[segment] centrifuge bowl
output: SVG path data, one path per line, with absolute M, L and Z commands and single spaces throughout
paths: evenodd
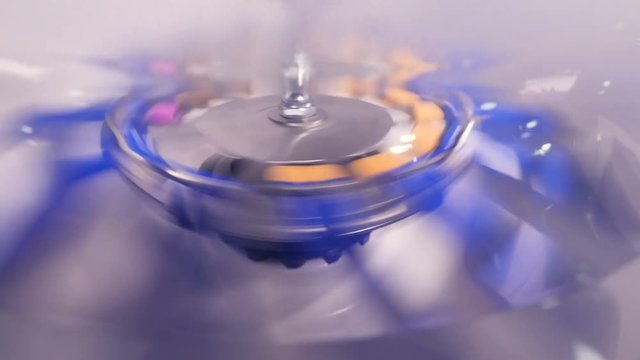
M 275 358 L 328 358 L 567 359 L 572 358 L 635 359 L 640 352 L 636 338 L 638 319 L 636 280 L 638 272 L 638 128 L 634 102 L 640 82 L 636 59 L 640 58 L 638 5 L 632 1 L 509 2 L 493 0 L 472 4 L 371 1 L 361 5 L 341 2 L 186 1 L 31 1 L 0 4 L 0 75 L 3 93 L 0 97 L 0 219 L 0 357 L 11 359 L 53 358 L 76 359 Z M 299 267 L 257 261 L 238 238 L 287 238 L 268 222 L 261 223 L 242 207 L 230 208 L 216 223 L 193 221 L 182 200 L 199 202 L 246 191 L 233 181 L 203 177 L 198 191 L 178 172 L 123 152 L 113 127 L 104 122 L 107 114 L 122 116 L 121 97 L 157 86 L 162 94 L 190 82 L 258 96 L 280 93 L 279 69 L 299 43 L 318 64 L 318 92 L 345 97 L 344 77 L 403 68 L 392 60 L 394 52 L 419 57 L 423 72 L 402 85 L 414 93 L 441 99 L 461 91 L 473 100 L 474 127 L 465 143 L 469 152 L 452 181 L 442 182 L 447 194 L 438 203 L 368 227 L 370 241 L 355 241 L 327 259 L 320 253 Z M 318 184 L 266 184 L 263 194 L 301 194 Z M 366 183 L 376 190 L 385 181 Z

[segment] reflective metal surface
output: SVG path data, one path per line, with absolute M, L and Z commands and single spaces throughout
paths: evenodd
M 306 55 L 299 53 L 294 57 L 294 61 L 284 72 L 285 87 L 285 92 L 280 105 L 278 116 L 272 116 L 273 120 L 287 124 L 304 123 L 319 121 L 321 117 L 317 119 L 310 119 L 317 115 L 317 110 L 312 101 L 309 91 L 310 74 L 312 70 Z
M 312 162 L 335 162 L 374 151 L 386 136 L 393 124 L 392 118 L 384 108 L 367 102 L 344 98 L 316 95 L 313 100 L 324 118 L 317 124 L 301 127 L 292 127 L 269 121 L 269 114 L 278 109 L 278 96 L 271 96 L 254 99 L 232 101 L 212 108 L 188 125 L 204 136 L 211 146 L 218 147 L 220 152 L 233 156 L 261 161 L 297 163 Z

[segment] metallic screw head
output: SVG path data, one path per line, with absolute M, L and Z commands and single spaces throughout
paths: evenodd
M 299 53 L 294 57 L 294 61 L 290 66 L 286 68 L 283 74 L 285 81 L 285 93 L 281 101 L 280 108 L 280 114 L 283 118 L 295 120 L 295 122 L 299 122 L 304 119 L 311 118 L 317 114 L 317 109 L 314 105 L 308 91 L 308 85 L 311 73 L 311 67 L 306 55 Z

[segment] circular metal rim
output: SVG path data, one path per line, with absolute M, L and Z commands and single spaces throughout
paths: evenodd
M 452 161 L 458 163 L 461 159 L 453 160 L 465 144 L 470 133 L 478 120 L 473 113 L 474 106 L 471 98 L 462 91 L 455 94 L 460 107 L 455 107 L 450 100 L 423 98 L 448 107 L 460 122 L 458 133 L 453 136 L 452 145 L 435 156 L 425 155 L 418 161 L 401 166 L 402 169 L 392 174 L 382 174 L 361 180 L 350 178 L 322 182 L 302 183 L 271 182 L 247 183 L 242 183 L 230 178 L 200 174 L 173 166 L 158 158 L 152 158 L 146 157 L 135 149 L 125 136 L 118 125 L 119 118 L 127 116 L 119 113 L 126 111 L 126 106 L 140 99 L 134 94 L 121 98 L 105 120 L 105 129 L 113 135 L 115 148 L 104 149 L 108 152 L 116 150 L 139 165 L 165 178 L 204 192 L 225 190 L 230 191 L 258 191 L 264 193 L 291 194 L 302 194 L 309 195 L 340 191 L 346 191 L 370 186 L 393 179 L 403 178 L 434 167 L 445 166 Z M 146 102 L 150 99 L 141 98 Z

